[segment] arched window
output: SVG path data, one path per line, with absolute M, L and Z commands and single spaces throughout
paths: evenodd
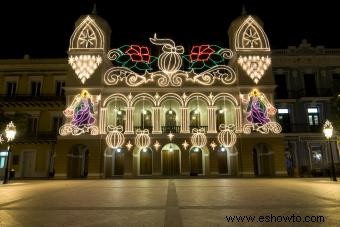
M 141 120 L 140 124 L 142 129 L 148 129 L 150 132 L 152 129 L 152 118 L 151 111 L 143 109 L 142 108 L 141 115 Z
M 199 110 L 195 109 L 196 110 L 192 110 L 190 113 L 190 131 L 193 128 L 199 128 L 200 126 L 200 114 Z
M 120 107 L 116 112 L 116 125 L 119 126 L 119 125 L 123 127 L 124 129 L 126 117 L 126 112 L 124 110 L 120 110 Z

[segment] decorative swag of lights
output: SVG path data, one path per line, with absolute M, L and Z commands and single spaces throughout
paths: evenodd
M 196 83 L 204 85 L 210 85 L 219 82 L 225 85 L 229 85 L 235 83 L 236 79 L 236 74 L 232 68 L 227 65 L 225 61 L 231 59 L 234 53 L 231 50 L 222 48 L 215 45 L 209 45 L 193 46 L 189 54 L 185 54 L 184 46 L 176 45 L 174 41 L 170 39 L 158 39 L 155 33 L 154 38 L 150 38 L 150 42 L 157 46 L 161 46 L 162 53 L 158 56 L 152 56 L 150 48 L 145 46 L 133 45 L 126 45 L 119 48 L 110 50 L 107 55 L 109 59 L 120 65 L 111 68 L 107 70 L 104 76 L 104 80 L 107 85 L 115 85 L 123 81 L 129 86 L 134 87 L 149 83 L 156 83 L 161 87 L 169 87 L 167 86 L 177 87 L 182 86 L 183 82 L 187 82 Z M 181 70 L 185 61 L 189 67 L 185 72 Z M 161 71 L 152 71 L 156 67 Z

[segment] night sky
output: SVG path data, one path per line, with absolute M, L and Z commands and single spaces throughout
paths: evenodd
M 304 5 L 299 1 L 262 1 L 248 0 L 231 2 L 230 0 L 207 0 L 205 5 L 192 0 L 153 1 L 133 0 L 116 1 L 102 0 L 76 0 L 62 1 L 52 0 L 39 2 L 31 1 L 18 1 L 12 0 L 1 3 L 1 12 L 0 58 L 21 58 L 27 53 L 33 58 L 66 57 L 70 37 L 73 31 L 75 22 L 81 15 L 91 13 L 93 2 L 97 2 L 97 14 L 107 20 L 111 27 L 112 33 L 111 47 L 115 48 L 127 44 L 149 43 L 148 38 L 157 32 L 159 38 L 172 38 L 176 43 L 189 47 L 195 44 L 215 44 L 225 47 L 229 47 L 227 31 L 231 21 L 241 14 L 242 7 L 244 3 L 247 13 L 259 16 L 262 20 L 272 48 L 286 48 L 290 45 L 299 45 L 304 37 L 314 46 L 323 45 L 328 48 L 340 48 L 338 41 L 340 37 L 336 35 L 340 30 L 340 22 L 338 9 L 336 1 L 321 1 L 317 3 L 306 1 Z

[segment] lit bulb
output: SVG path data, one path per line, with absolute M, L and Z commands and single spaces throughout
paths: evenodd
M 121 152 L 121 148 L 117 148 L 117 153 L 120 153 Z

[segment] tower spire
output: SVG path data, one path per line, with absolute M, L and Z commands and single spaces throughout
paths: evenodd
M 247 15 L 247 13 L 244 3 L 242 6 L 242 10 L 241 14 L 242 16 Z
M 93 4 L 92 14 L 97 14 L 97 12 L 96 3 Z

